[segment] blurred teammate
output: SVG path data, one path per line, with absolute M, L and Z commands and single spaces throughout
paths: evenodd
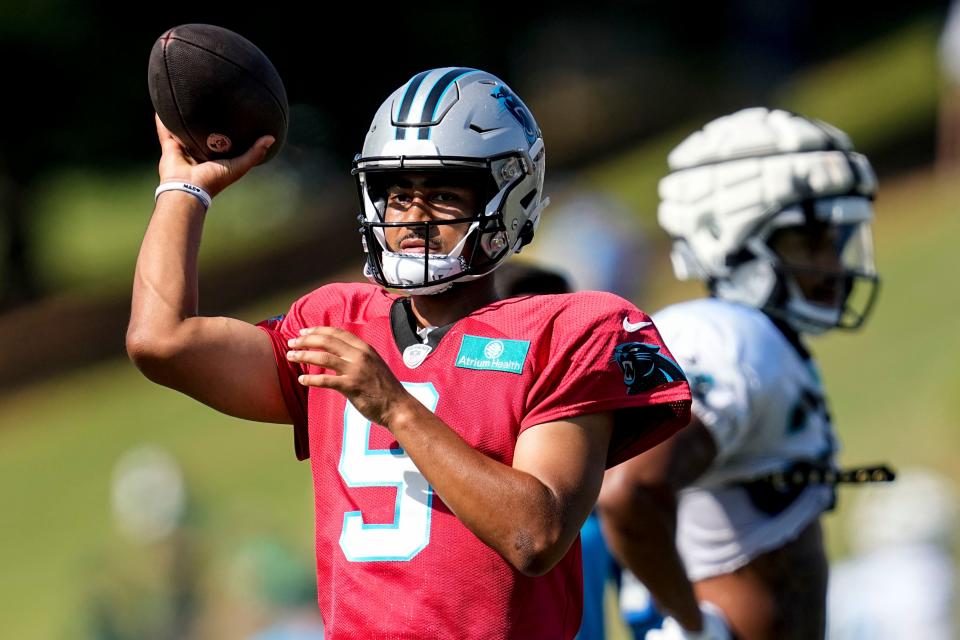
M 616 555 L 644 582 L 669 618 L 647 638 L 728 638 L 730 629 L 743 640 L 823 637 L 827 569 L 818 516 L 833 505 L 836 443 L 819 374 L 801 336 L 839 328 L 859 328 L 872 306 L 876 284 L 869 229 L 876 179 L 867 158 L 853 151 L 848 136 L 830 125 L 782 111 L 755 108 L 719 118 L 687 138 L 668 156 L 672 173 L 660 183 L 659 223 L 674 239 L 672 258 L 677 277 L 703 279 L 712 296 L 671 306 L 655 316 L 658 327 L 689 378 L 694 398 L 692 424 L 664 444 L 608 472 L 599 503 L 608 539 Z
M 161 191 L 139 256 L 127 350 L 147 376 L 229 414 L 262 421 L 293 424 L 298 458 L 310 458 L 315 492 L 318 599 L 329 637 L 571 638 L 580 624 L 582 596 L 578 531 L 596 499 L 605 469 L 667 438 L 689 418 L 689 389 L 646 315 L 613 294 L 591 293 L 499 299 L 492 272 L 533 237 L 543 205 L 544 143 L 531 113 L 503 82 L 487 73 L 465 67 L 421 72 L 393 93 L 377 111 L 354 167 L 362 211 L 360 222 L 370 284 L 333 284 L 297 299 L 287 314 L 256 326 L 232 319 L 197 316 L 196 257 L 205 209 L 184 182 L 216 195 L 261 159 L 270 139 L 262 139 L 242 158 L 225 162 L 193 164 L 175 139 L 158 124 L 163 151 L 159 178 L 173 190 Z

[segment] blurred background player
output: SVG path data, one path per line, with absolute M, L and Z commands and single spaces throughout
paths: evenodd
M 671 617 L 647 638 L 728 638 L 731 630 L 741 639 L 822 638 L 828 573 L 818 516 L 834 505 L 834 458 L 837 447 L 820 377 L 801 335 L 860 326 L 871 309 L 877 284 L 869 227 L 877 181 L 868 159 L 854 151 L 847 135 L 830 125 L 783 111 L 754 108 L 716 119 L 685 140 L 668 155 L 672 173 L 660 182 L 659 224 L 673 237 L 672 262 L 678 278 L 704 280 L 712 296 L 671 306 L 654 317 L 689 379 L 694 396 L 693 423 L 661 446 L 608 472 L 600 498 L 600 510 L 612 549 L 652 592 L 660 608 Z
M 528 257 L 540 265 L 564 275 L 575 291 L 608 291 L 629 300 L 642 300 L 648 284 L 650 247 L 645 237 L 645 231 L 632 210 L 614 197 L 576 183 L 566 186 L 556 198 L 552 196 L 549 220 L 538 230 L 537 243 L 531 246 Z
M 311 460 L 315 498 L 315 534 L 319 604 L 327 633 L 334 637 L 572 638 L 581 623 L 582 587 L 578 533 L 599 492 L 604 469 L 661 442 L 689 419 L 689 389 L 647 316 L 618 296 L 597 292 L 500 300 L 491 273 L 532 239 L 544 205 L 545 144 L 530 110 L 499 78 L 472 68 L 443 68 L 420 72 L 391 94 L 376 113 L 354 167 L 362 212 L 360 220 L 368 283 L 328 284 L 296 300 L 288 313 L 255 326 L 239 320 L 198 316 L 196 259 L 207 203 L 195 196 L 197 187 L 215 196 L 260 161 L 271 141 L 265 137 L 239 159 L 199 164 L 190 161 L 179 142 L 159 123 L 162 189 L 138 259 L 128 340 L 129 354 L 148 377 L 231 415 L 293 425 L 297 457 Z M 637 355 L 631 347 L 642 343 L 647 350 Z

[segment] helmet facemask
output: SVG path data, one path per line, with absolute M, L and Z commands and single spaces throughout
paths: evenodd
M 746 250 L 732 270 L 730 277 L 713 284 L 718 295 L 761 308 L 770 315 L 783 320 L 798 332 L 818 334 L 832 328 L 855 329 L 861 326 L 870 312 L 876 297 L 879 281 L 874 263 L 869 221 L 872 216 L 869 200 L 858 197 L 837 197 L 806 201 L 778 212 L 745 243 Z M 803 256 L 804 249 L 796 250 L 798 246 L 812 248 L 819 257 Z
M 402 157 L 396 158 L 357 158 L 354 171 L 364 212 L 359 217 L 367 259 L 364 274 L 383 286 L 422 295 L 444 292 L 456 281 L 477 279 L 490 273 L 509 255 L 517 251 L 532 238 L 535 223 L 544 204 L 537 198 L 526 198 L 528 206 L 536 204 L 537 210 L 530 210 L 525 230 L 515 229 L 509 234 L 504 218 L 504 211 L 508 203 L 518 198 L 517 188 L 529 182 L 534 164 L 526 153 L 517 152 L 479 161 L 473 158 Z M 447 220 L 386 221 L 386 191 L 396 179 L 405 174 L 442 176 L 435 184 L 467 186 L 475 195 L 478 203 L 474 215 Z M 406 228 L 425 241 L 423 252 L 404 252 L 387 244 L 387 229 Z M 440 227 L 469 225 L 459 242 L 446 253 L 441 253 L 429 240 L 439 235 Z M 510 236 L 517 239 L 511 247 Z

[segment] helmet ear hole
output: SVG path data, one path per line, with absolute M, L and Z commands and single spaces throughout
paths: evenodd
M 534 234 L 534 223 L 528 219 L 524 224 L 518 236 L 520 242 L 517 249 L 518 250 L 531 242 Z
M 535 197 L 537 193 L 536 188 L 527 194 L 521 199 L 520 203 L 523 209 L 527 209 Z
M 535 224 L 533 219 L 528 219 L 524 224 L 518 234 L 518 238 L 517 251 L 531 242 L 533 238 L 535 230 Z M 524 210 L 528 209 L 538 193 L 537 189 L 533 189 L 521 199 L 520 204 Z
M 756 258 L 757 257 L 748 247 L 743 247 L 738 251 L 725 257 L 724 262 L 725 266 L 731 269 L 738 267 L 738 266 Z

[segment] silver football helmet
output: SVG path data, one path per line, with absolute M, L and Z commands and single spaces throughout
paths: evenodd
M 847 135 L 829 124 L 780 110 L 752 108 L 716 119 L 683 141 L 667 158 L 672 173 L 660 180 L 658 222 L 673 238 L 672 262 L 678 279 L 704 279 L 717 297 L 753 306 L 784 320 L 797 331 L 817 334 L 832 327 L 859 328 L 873 307 L 878 284 L 869 225 L 873 217 L 872 202 L 878 183 L 867 157 L 855 152 Z M 780 230 L 807 229 L 817 225 L 830 231 L 838 270 L 792 265 L 770 247 Z M 832 303 L 808 298 L 800 282 L 812 275 L 832 280 Z
M 532 237 L 548 199 L 543 196 L 545 153 L 541 132 L 528 108 L 500 79 L 486 72 L 468 68 L 443 68 L 420 72 L 392 94 L 377 111 L 360 153 L 353 162 L 362 211 L 359 217 L 367 259 L 364 271 L 368 278 L 382 285 L 416 294 L 434 294 L 449 288 L 454 282 L 479 278 L 491 272 L 508 256 L 519 251 Z M 434 171 L 472 173 L 482 187 L 481 208 L 471 217 L 446 221 L 388 222 L 384 220 L 385 193 L 391 174 Z M 404 253 L 386 244 L 385 227 L 419 227 L 418 232 L 429 238 L 435 225 L 470 223 L 466 235 L 448 254 L 431 254 L 428 246 L 423 253 Z

